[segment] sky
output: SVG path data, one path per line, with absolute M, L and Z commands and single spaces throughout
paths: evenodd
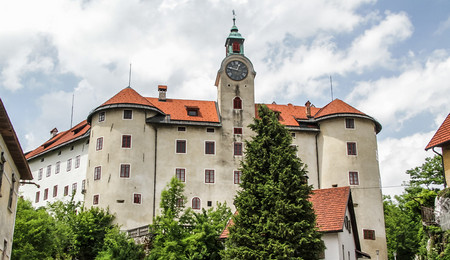
M 24 151 L 31 151 L 50 138 L 50 130 L 55 127 L 62 131 L 70 129 L 73 99 L 73 125 L 87 118 L 88 113 L 130 84 L 143 96 L 157 97 L 157 85 L 168 85 L 167 98 L 216 100 L 215 77 L 225 53 L 224 44 L 232 25 L 232 9 L 236 14 L 236 24 L 245 40 L 245 54 L 252 62 L 257 73 L 255 81 L 256 103 L 268 103 L 304 105 L 308 100 L 318 107 L 322 107 L 331 101 L 331 97 L 341 99 L 379 121 L 384 128 L 377 136 L 382 188 L 384 194 L 393 195 L 402 193 L 402 185 L 410 177 L 404 172 L 421 164 L 435 153 L 423 150 L 450 111 L 450 0 L 345 0 L 153 0 L 40 0 L 0 1 L 0 96 L 7 110 Z M 330 75 L 333 89 L 331 93 Z

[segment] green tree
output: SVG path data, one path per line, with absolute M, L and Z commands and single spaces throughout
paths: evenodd
M 12 259 L 52 259 L 56 250 L 55 237 L 55 227 L 54 229 L 55 222 L 51 215 L 48 214 L 44 208 L 34 209 L 31 202 L 23 199 L 24 198 L 18 198 L 15 227 L 15 231 L 13 240 Z
M 229 236 L 224 256 L 229 259 L 317 259 L 319 254 L 325 248 L 320 235 L 316 227 L 315 215 L 311 204 L 308 199 L 313 189 L 307 183 L 307 174 L 306 167 L 296 155 L 296 148 L 291 145 L 292 138 L 288 130 L 278 122 L 278 115 L 262 104 L 258 110 L 259 119 L 255 119 L 250 127 L 256 134 L 250 141 L 246 141 L 246 148 L 245 159 L 242 164 L 242 178 L 241 189 L 235 199 L 235 205 L 238 211 L 237 215 L 233 216 L 234 224 L 229 230 Z
M 440 185 L 444 184 L 444 178 L 442 164 L 442 158 L 436 154 L 434 157 L 427 157 L 422 165 L 409 170 L 407 170 L 406 174 L 410 175 L 410 179 L 409 184 L 412 186 L 425 186 L 425 188 L 430 190 L 433 189 L 437 190 L 440 189 L 432 185 Z
M 135 244 L 134 240 L 130 238 L 124 233 L 120 232 L 119 227 L 114 227 L 108 231 L 104 239 L 103 250 L 97 255 L 96 260 L 109 260 L 113 259 L 118 260 L 139 260 L 144 259 L 145 253 L 142 245 Z

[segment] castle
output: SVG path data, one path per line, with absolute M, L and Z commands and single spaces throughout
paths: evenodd
M 212 207 L 218 202 L 225 202 L 233 208 L 233 199 L 239 187 L 241 173 L 239 169 L 245 150 L 244 141 L 253 135 L 248 126 L 258 114 L 254 96 L 256 73 L 251 62 L 244 54 L 244 39 L 234 24 L 225 43 L 226 56 L 221 63 L 216 77 L 217 101 L 184 100 L 167 98 L 170 88 L 164 85 L 158 86 L 159 97 L 144 97 L 130 87 L 124 89 L 89 113 L 86 120 L 69 130 L 59 133 L 56 129 L 52 130 L 52 138 L 36 149 L 26 154 L 35 180 L 40 184 L 40 189 L 30 185 L 21 187 L 23 195 L 33 201 L 36 207 L 58 199 L 68 199 L 73 192 L 76 200 L 83 201 L 87 207 L 109 207 L 110 212 L 115 213 L 117 222 L 124 229 L 130 229 L 150 224 L 159 211 L 160 194 L 173 175 L 186 184 L 185 191 L 189 206 L 195 210 Z M 350 186 L 362 250 L 373 256 L 379 255 L 382 260 L 387 258 L 386 241 L 376 136 L 381 130 L 381 125 L 376 120 L 339 99 L 335 99 L 322 108 L 313 106 L 309 101 L 303 106 L 292 105 L 266 104 L 270 109 L 279 112 L 279 121 L 291 131 L 294 145 L 298 147 L 298 155 L 308 167 L 309 184 L 315 189 Z

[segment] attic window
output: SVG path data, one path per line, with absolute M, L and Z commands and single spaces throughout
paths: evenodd
M 189 116 L 198 116 L 199 114 L 199 108 L 197 107 L 186 107 L 188 117 Z

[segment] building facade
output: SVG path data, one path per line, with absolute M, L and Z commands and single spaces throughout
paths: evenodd
M 86 135 L 88 139 L 84 144 L 86 154 L 82 154 L 81 166 L 85 171 L 85 176 L 79 178 L 81 182 L 85 177 L 85 189 L 84 200 L 86 206 L 107 207 L 117 216 L 117 221 L 125 230 L 149 224 L 160 211 L 159 204 L 161 192 L 172 177 L 176 176 L 186 184 L 185 192 L 188 199 L 188 205 L 195 210 L 212 207 L 218 202 L 225 202 L 233 208 L 233 200 L 240 183 L 240 164 L 245 152 L 244 140 L 251 138 L 252 133 L 248 126 L 258 114 L 254 96 L 256 73 L 251 62 L 244 54 L 244 39 L 234 24 L 225 44 L 226 56 L 221 63 L 216 77 L 217 101 L 184 100 L 167 98 L 168 86 L 158 85 L 159 97 L 144 97 L 130 87 L 125 88 L 101 105 L 91 111 L 87 118 Z M 382 260 L 386 257 L 386 243 L 376 136 L 382 126 L 373 118 L 356 109 L 338 98 L 321 108 L 316 107 L 308 101 L 304 106 L 265 104 L 271 109 L 279 113 L 279 121 L 291 131 L 294 145 L 298 146 L 298 155 L 308 166 L 310 184 L 316 189 L 351 186 L 362 251 L 374 255 L 378 251 Z M 32 157 L 27 155 L 34 174 L 41 169 L 45 170 L 46 164 L 37 162 L 43 157 L 54 156 L 42 146 Z M 71 146 L 60 143 L 60 150 Z M 28 193 L 43 192 L 42 188 Z
M 14 229 L 17 206 L 18 193 L 20 180 L 31 180 L 32 176 L 16 134 L 7 113 L 2 101 L 0 100 L 0 259 L 10 259 L 13 240 Z

